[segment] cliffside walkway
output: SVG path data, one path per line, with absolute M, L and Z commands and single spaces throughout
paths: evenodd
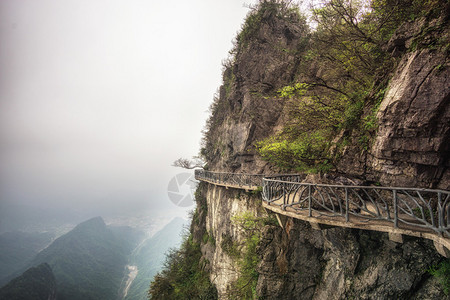
M 225 173 L 195 170 L 195 179 L 228 188 L 233 188 L 246 190 L 261 191 L 263 207 L 276 213 L 281 226 L 283 226 L 283 218 L 290 217 L 308 221 L 315 228 L 320 229 L 321 225 L 345 227 L 387 232 L 391 240 L 402 243 L 402 235 L 406 235 L 425 238 L 433 240 L 436 248 L 441 255 L 450 257 L 450 191 L 442 190 L 413 188 L 393 187 L 336 185 L 303 183 L 303 177 L 299 175 L 273 175 Z

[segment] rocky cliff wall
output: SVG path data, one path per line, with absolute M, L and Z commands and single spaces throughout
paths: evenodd
M 261 226 L 261 236 L 257 251 L 260 260 L 256 267 L 258 275 L 256 293 L 260 299 L 408 299 L 445 299 L 445 295 L 437 279 L 429 274 L 428 269 L 443 259 L 435 250 L 432 241 L 405 236 L 403 243 L 397 243 L 389 240 L 388 234 L 369 231 L 341 228 L 314 229 L 306 222 L 294 219 L 287 219 L 284 228 L 276 224 Z M 207 204 L 201 209 L 205 216 L 205 223 L 199 223 L 210 240 L 203 242 L 201 249 L 209 271 L 211 282 L 217 287 L 219 299 L 232 299 L 236 281 L 241 275 L 239 259 L 226 250 L 226 241 L 243 246 L 245 231 L 237 225 L 233 218 L 249 212 L 253 215 L 262 217 L 273 216 L 270 212 L 261 211 L 260 196 L 239 190 L 207 184 L 203 186 Z
M 203 244 L 202 251 L 204 256 L 210 263 L 210 279 L 217 288 L 220 299 L 228 299 L 230 294 L 231 286 L 240 276 L 240 268 L 235 255 L 229 249 L 235 245 L 242 244 L 244 231 L 233 221 L 233 217 L 240 216 L 248 212 L 255 216 L 262 215 L 259 197 L 250 193 L 234 189 L 227 189 L 209 184 L 205 191 L 207 204 L 207 211 L 205 220 L 206 230 L 207 234 L 215 241 Z
M 264 161 L 256 154 L 254 143 L 273 134 L 279 128 L 283 115 L 284 103 L 266 95 L 275 95 L 277 90 L 293 79 L 299 66 L 301 57 L 299 53 L 307 34 L 305 21 L 297 18 L 295 14 L 281 17 L 269 11 L 260 13 L 257 25 L 251 23 L 243 28 L 242 32 L 237 39 L 235 48 L 231 51 L 233 55 L 224 66 L 223 84 L 213 106 L 213 110 L 205 142 L 206 156 L 209 168 L 216 171 L 227 171 L 253 173 L 274 172 L 273 168 Z M 247 40 L 239 43 L 239 38 Z
M 314 229 L 307 223 L 289 218 L 284 228 L 272 225 L 262 226 L 259 246 L 257 250 L 260 260 L 256 268 L 258 275 L 255 294 L 262 299 L 440 299 L 446 298 L 436 278 L 427 273 L 428 268 L 442 260 L 430 241 L 407 237 L 400 244 L 390 241 L 387 234 L 367 231 L 341 228 Z M 433 34 L 448 39 L 448 27 L 442 17 L 438 27 L 421 20 L 409 25 L 409 29 L 400 28 L 389 44 L 397 65 L 389 76 L 389 82 L 377 114 L 378 129 L 369 148 L 365 151 L 351 143 L 344 148 L 334 174 L 309 175 L 306 179 L 318 182 L 337 183 L 348 180 L 394 186 L 412 186 L 450 189 L 449 165 L 450 95 L 448 50 L 440 51 L 428 46 Z M 259 157 L 254 146 L 256 142 L 279 131 L 285 122 L 285 103 L 276 97 L 276 90 L 291 82 L 302 56 L 298 47 L 306 36 L 303 23 L 262 14 L 262 23 L 246 46 L 238 49 L 235 58 L 225 70 L 224 80 L 210 123 L 210 128 L 206 143 L 209 170 L 248 173 L 276 173 L 280 170 Z M 202 251 L 212 282 L 216 285 L 220 299 L 228 299 L 234 283 L 241 274 L 237 258 L 224 250 L 224 241 L 230 240 L 241 246 L 245 233 L 233 221 L 233 217 L 249 211 L 256 216 L 271 217 L 269 213 L 261 211 L 260 197 L 242 191 L 206 184 L 201 188 L 206 200 L 205 205 L 197 210 L 205 218 L 193 229 L 200 235 L 206 233 L 211 241 L 202 243 Z
M 309 224 L 293 219 L 288 232 L 272 227 L 264 227 L 264 237 L 261 243 L 262 260 L 258 268 L 260 275 L 257 286 L 258 294 L 264 299 L 442 299 L 446 298 L 436 279 L 426 272 L 427 268 L 441 258 L 433 249 L 432 242 L 407 237 L 402 245 L 388 240 L 387 234 L 360 230 L 352 230 L 341 228 L 332 228 L 320 230 L 312 229 Z
M 380 124 L 375 141 L 371 150 L 372 157 L 369 164 L 374 173 L 376 173 L 382 182 L 394 182 L 398 185 L 407 186 L 437 187 L 444 189 L 450 189 L 450 154 L 450 72 L 448 54 L 443 52 L 423 49 L 406 54 L 401 60 L 389 85 L 387 93 L 382 102 L 377 116 Z M 449 35 L 448 28 L 444 35 Z

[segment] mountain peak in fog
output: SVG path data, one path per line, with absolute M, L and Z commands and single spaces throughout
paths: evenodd
M 95 228 L 102 228 L 106 227 L 106 225 L 102 217 L 98 216 L 93 218 L 92 218 L 77 225 L 74 229 L 85 229 L 86 227 Z

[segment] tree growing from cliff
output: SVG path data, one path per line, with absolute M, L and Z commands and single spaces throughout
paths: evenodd
M 288 118 L 283 129 L 273 136 L 259 142 L 256 146 L 262 157 L 284 169 L 302 171 L 329 171 L 340 157 L 339 149 L 344 148 L 350 137 L 355 138 L 362 152 L 368 149 L 370 138 L 375 133 L 377 121 L 375 117 L 377 109 L 386 88 L 388 75 L 395 65 L 396 60 L 386 49 L 386 44 L 394 32 L 403 22 L 431 14 L 436 14 L 435 10 L 444 5 L 442 0 L 421 1 L 417 0 L 329 0 L 320 2 L 312 9 L 312 18 L 317 25 L 309 40 L 306 53 L 300 58 L 301 64 L 293 82 L 278 91 L 278 95 L 286 101 L 286 111 Z
M 308 38 L 308 28 L 305 17 L 300 13 L 299 8 L 293 1 L 279 0 L 262 0 L 257 3 L 249 6 L 250 10 L 239 32 L 233 42 L 233 48 L 230 52 L 230 57 L 223 61 L 223 83 L 216 94 L 210 107 L 210 115 L 204 128 L 200 154 L 207 162 L 211 162 L 222 156 L 226 156 L 229 148 L 224 142 L 217 130 L 226 122 L 232 122 L 242 114 L 244 97 L 247 92 L 251 98 L 269 99 L 282 84 L 277 83 L 283 81 L 277 76 L 271 79 L 260 76 L 252 76 L 261 73 L 268 73 L 269 65 L 273 64 L 277 65 L 276 73 L 283 74 L 294 73 L 297 66 L 295 56 L 298 52 L 302 52 Z M 267 40 L 264 35 L 274 36 L 273 30 L 279 31 L 283 37 L 281 42 L 279 39 Z M 255 59 L 268 60 L 264 63 L 256 63 Z M 251 117 L 258 118 L 259 114 L 254 113 Z M 286 64 L 286 57 L 289 57 L 290 62 Z M 297 45 L 299 39 L 303 40 Z M 263 93 L 270 93 L 270 96 Z
M 192 218 L 190 233 L 184 233 L 183 242 L 179 249 L 172 249 L 166 255 L 166 261 L 162 269 L 154 278 L 150 285 L 148 296 L 149 300 L 182 299 L 198 299 L 213 300 L 218 298 L 217 290 L 211 282 L 207 271 L 209 262 L 202 257 L 201 246 L 201 242 L 202 236 L 195 238 L 195 234 L 192 229 L 199 225 L 200 220 L 203 227 L 207 215 L 201 212 L 206 206 L 206 200 L 204 192 L 205 185 L 200 182 L 195 194 L 196 208 Z M 200 214 L 204 219 L 199 219 Z
M 205 163 L 202 158 L 196 156 L 191 159 L 191 160 L 183 158 L 178 158 L 180 159 L 175 160 L 172 166 L 177 167 L 185 168 L 185 169 L 204 168 L 202 167 L 206 164 Z
M 178 299 L 198 299 L 213 300 L 217 299 L 217 291 L 210 281 L 207 272 L 203 269 L 200 261 L 202 254 L 200 250 L 200 244 L 194 241 L 192 236 L 186 236 L 182 245 L 179 250 L 172 249 L 168 254 L 162 271 L 156 275 L 151 283 L 148 295 L 148 299 L 153 300 Z

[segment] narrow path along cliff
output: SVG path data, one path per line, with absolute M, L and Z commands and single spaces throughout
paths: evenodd
M 261 199 L 263 207 L 276 213 L 280 226 L 286 226 L 279 216 L 291 217 L 310 222 L 314 227 L 319 228 L 319 224 L 376 231 L 387 232 L 391 239 L 398 242 L 402 242 L 402 235 L 406 235 L 425 238 L 433 240 L 437 251 L 444 257 L 450 258 L 450 191 L 439 190 L 390 187 L 313 184 L 302 182 L 303 176 L 294 174 L 288 175 L 261 175 L 215 172 L 195 170 L 195 179 L 221 186 L 244 190 L 261 190 Z M 433 201 L 438 202 L 433 205 Z

